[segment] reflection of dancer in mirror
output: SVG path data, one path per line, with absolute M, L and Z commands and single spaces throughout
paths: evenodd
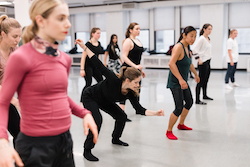
M 172 133 L 172 129 L 178 118 L 180 116 L 179 124 L 177 128 L 181 130 L 191 130 L 193 129 L 184 125 L 185 119 L 193 103 L 193 98 L 189 86 L 187 82 L 189 70 L 194 73 L 196 82 L 199 83 L 199 77 L 193 65 L 191 60 L 190 51 L 188 46 L 193 44 L 195 40 L 196 36 L 196 31 L 194 27 L 188 26 L 184 30 L 179 39 L 177 44 L 174 46 L 169 64 L 170 69 L 169 74 L 167 86 L 171 91 L 174 99 L 175 105 L 175 110 L 171 113 L 169 121 L 168 129 L 166 135 L 169 139 L 173 140 L 177 140 L 177 137 Z M 185 101 L 185 105 L 183 105 L 183 101 Z
M 82 92 L 83 93 L 86 88 L 92 85 L 92 77 L 94 77 L 97 82 L 99 82 L 103 80 L 103 78 L 101 74 L 96 68 L 93 64 L 89 59 L 85 51 L 84 53 L 83 51 L 81 61 L 81 67 L 80 74 L 83 78 L 84 77 L 86 84 L 82 91 Z M 101 33 L 101 32 L 100 28 L 95 27 L 91 29 L 90 36 L 90 40 L 85 44 L 94 54 L 95 52 L 95 56 L 99 57 L 99 54 L 105 53 L 102 47 L 100 42 L 98 41 L 100 37 Z M 81 95 L 80 101 L 82 102 L 82 94 Z
M 106 50 L 105 53 L 104 61 L 104 65 L 114 72 L 119 73 L 120 71 L 121 66 L 122 62 L 121 58 L 120 57 L 120 49 L 117 43 L 117 36 L 116 34 L 112 34 L 111 37 L 109 45 L 108 45 Z M 106 64 L 107 60 L 107 56 L 109 55 L 109 60 L 108 65 Z M 119 62 L 120 59 L 121 65 Z
M 83 104 L 85 108 L 91 111 L 99 130 L 99 132 L 102 124 L 102 116 L 99 109 L 101 109 L 105 112 L 112 116 L 115 120 L 115 125 L 114 130 L 112 136 L 112 143 L 117 145 L 128 146 L 128 144 L 120 140 L 126 122 L 127 116 L 125 112 L 115 103 L 124 100 L 129 99 L 137 114 L 149 116 L 164 116 L 164 111 L 162 110 L 154 111 L 148 110 L 142 107 L 139 102 L 137 98 L 139 91 L 139 83 L 141 79 L 141 72 L 137 69 L 133 67 L 122 67 L 120 74 L 116 74 L 113 72 L 107 69 L 88 47 L 85 46 L 82 40 L 78 39 L 77 38 L 76 43 L 82 47 L 87 54 L 90 59 L 97 69 L 105 76 L 105 80 L 92 86 L 87 88 L 83 93 Z M 92 154 L 90 150 L 94 148 L 93 137 L 92 133 L 90 132 L 84 144 L 84 156 L 87 160 L 94 161 L 100 160 Z
M 125 34 L 126 39 L 124 40 L 122 48 L 122 57 L 124 61 L 124 62 L 123 66 L 132 67 L 133 67 L 141 71 L 143 78 L 145 77 L 145 73 L 142 70 L 142 66 L 140 65 L 141 57 L 143 50 L 144 50 L 142 45 L 140 41 L 137 38 L 136 40 L 136 36 L 139 36 L 140 32 L 140 27 L 138 23 L 130 23 Z M 120 103 L 120 107 L 124 110 L 125 110 L 125 101 L 121 101 Z M 139 102 L 139 98 L 138 96 L 138 100 Z M 128 121 L 132 121 L 130 120 L 128 119 Z M 140 84 L 141 86 L 141 81 Z
M 69 131 L 71 124 L 71 117 L 72 113 L 77 116 L 83 118 L 84 133 L 88 135 L 88 128 L 90 128 L 94 135 L 94 142 L 97 142 L 97 138 L 98 134 L 96 125 L 90 111 L 79 106 L 69 98 L 67 94 L 68 78 L 71 65 L 71 58 L 66 54 L 58 50 L 58 44 L 55 40 L 63 41 L 71 25 L 68 19 L 69 13 L 67 4 L 62 0 L 33 0 L 29 11 L 32 22 L 25 30 L 22 36 L 24 44 L 10 55 L 6 66 L 0 96 L 0 167 L 14 167 L 13 158 L 17 166 L 34 167 L 50 167 L 54 166 L 61 167 L 75 167 L 72 148 L 73 146 L 71 135 Z M 17 152 L 9 145 L 7 131 L 8 111 L 11 99 L 17 90 L 21 109 L 21 119 L 20 124 L 21 130 L 18 135 L 15 148 Z
M 3 14 L 0 18 L 0 33 L 1 31 L 0 40 L 0 89 L 1 91 L 1 86 L 4 74 L 5 69 L 9 56 L 17 47 L 18 42 L 20 41 L 20 37 L 22 32 L 21 29 L 21 25 L 16 20 L 12 18 L 8 18 L 8 16 Z M 15 141 L 19 132 L 20 132 L 20 125 L 19 127 L 20 121 L 20 117 L 18 111 L 19 110 L 20 112 L 20 109 L 19 102 L 17 98 L 13 97 L 10 104 L 9 109 L 9 111 L 8 130 L 13 137 L 13 143 L 15 146 Z
M 231 90 L 232 88 L 229 84 L 229 79 L 230 79 L 234 87 L 236 87 L 241 86 L 235 82 L 235 73 L 237 68 L 237 64 L 239 56 L 238 49 L 238 44 L 235 38 L 236 38 L 238 33 L 236 29 L 234 29 L 230 31 L 230 36 L 228 40 L 227 41 L 227 46 L 228 54 L 227 59 L 228 65 L 227 72 L 225 77 L 226 89 L 227 89 Z
M 211 69 L 210 66 L 210 62 L 212 57 L 211 52 L 211 45 L 209 35 L 211 34 L 212 30 L 212 25 L 210 24 L 204 24 L 202 29 L 200 32 L 200 37 L 197 42 L 193 50 L 193 53 L 196 54 L 195 58 L 198 59 L 198 65 L 200 81 L 197 85 L 196 88 L 196 104 L 206 105 L 206 103 L 201 101 L 200 98 L 200 91 L 202 87 L 203 93 L 203 99 L 208 100 L 213 100 L 213 99 L 207 96 L 207 85 L 209 78 Z

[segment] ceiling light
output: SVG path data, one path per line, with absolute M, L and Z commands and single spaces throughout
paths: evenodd
M 11 5 L 13 3 L 9 2 L 0 2 L 0 5 Z

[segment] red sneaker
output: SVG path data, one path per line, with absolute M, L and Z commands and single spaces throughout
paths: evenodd
M 183 125 L 180 124 L 176 127 L 180 130 L 192 130 L 192 128 L 188 127 L 183 124 Z
M 168 138 L 168 139 L 173 140 L 177 140 L 178 138 L 171 132 L 173 131 L 168 131 L 167 130 L 166 135 Z

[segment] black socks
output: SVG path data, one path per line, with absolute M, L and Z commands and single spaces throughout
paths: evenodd
M 115 144 L 123 146 L 129 146 L 129 144 L 121 141 L 121 140 L 113 138 L 112 141 L 113 144 Z
M 91 153 L 91 150 L 88 149 L 84 149 L 84 151 L 83 155 L 87 160 L 92 161 L 98 161 L 100 160 Z

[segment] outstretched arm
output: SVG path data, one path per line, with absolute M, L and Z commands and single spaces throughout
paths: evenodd
M 115 77 L 117 78 L 115 74 L 111 71 L 107 69 L 99 59 L 95 56 L 94 56 L 95 54 L 86 46 L 85 45 L 81 39 L 76 39 L 75 44 L 79 44 L 82 49 L 83 47 L 83 49 L 87 54 L 87 55 L 98 70 L 107 78 L 111 77 Z
M 146 110 L 145 115 L 148 116 L 164 116 L 164 110 L 162 109 L 155 111 L 150 110 Z

